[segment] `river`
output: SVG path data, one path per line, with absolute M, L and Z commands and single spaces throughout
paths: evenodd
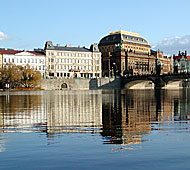
M 115 170 L 128 169 L 143 169 L 147 170 L 151 169 L 173 169 L 189 169 L 190 163 L 190 89 L 165 90 L 97 90 L 75 91 L 32 91 L 0 92 L 0 169 L 7 170 L 24 170 L 29 169 L 34 170 L 75 169 L 73 170 L 96 169 L 111 169 Z

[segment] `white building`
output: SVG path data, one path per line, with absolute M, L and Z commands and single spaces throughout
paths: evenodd
M 5 65 L 7 63 L 13 63 L 17 65 L 20 65 L 24 67 L 28 64 L 33 68 L 39 71 L 40 71 L 41 75 L 44 76 L 45 76 L 45 58 L 46 58 L 45 54 L 33 51 L 22 51 L 10 49 L 0 49 L 0 56 L 2 59 L 2 65 Z
M 44 48 L 46 55 L 46 65 L 47 69 L 46 76 L 50 78 L 56 77 L 57 78 L 71 78 L 75 77 L 80 78 L 97 78 L 101 77 L 101 54 L 99 51 L 97 44 L 93 44 L 90 49 L 88 49 L 84 47 L 73 47 L 68 45 L 64 46 L 56 45 L 55 47 L 51 41 L 47 41 Z

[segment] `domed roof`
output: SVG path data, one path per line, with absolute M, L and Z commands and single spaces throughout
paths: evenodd
M 143 39 L 145 38 L 140 37 L 140 34 L 139 34 L 125 31 L 119 30 L 121 31 L 115 31 L 110 33 L 110 35 L 104 37 L 100 40 L 99 45 L 107 45 L 112 44 L 121 43 L 121 41 L 133 43 L 145 45 L 150 45 L 147 40 Z

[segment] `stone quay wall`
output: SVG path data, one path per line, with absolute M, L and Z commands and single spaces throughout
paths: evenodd
M 87 90 L 104 89 L 120 89 L 121 78 L 99 78 L 97 79 L 43 79 L 40 85 L 41 88 L 45 90 Z

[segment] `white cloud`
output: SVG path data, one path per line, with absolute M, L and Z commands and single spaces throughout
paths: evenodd
M 169 37 L 165 38 L 156 45 L 153 46 L 153 48 L 157 50 L 157 49 L 161 50 L 166 54 L 177 54 L 179 50 L 180 51 L 185 51 L 186 49 L 189 55 L 190 53 L 190 35 L 186 35 L 186 36 L 177 37 L 179 36 L 171 37 Z
M 8 36 L 2 32 L 0 32 L 0 40 L 7 40 L 8 38 Z

